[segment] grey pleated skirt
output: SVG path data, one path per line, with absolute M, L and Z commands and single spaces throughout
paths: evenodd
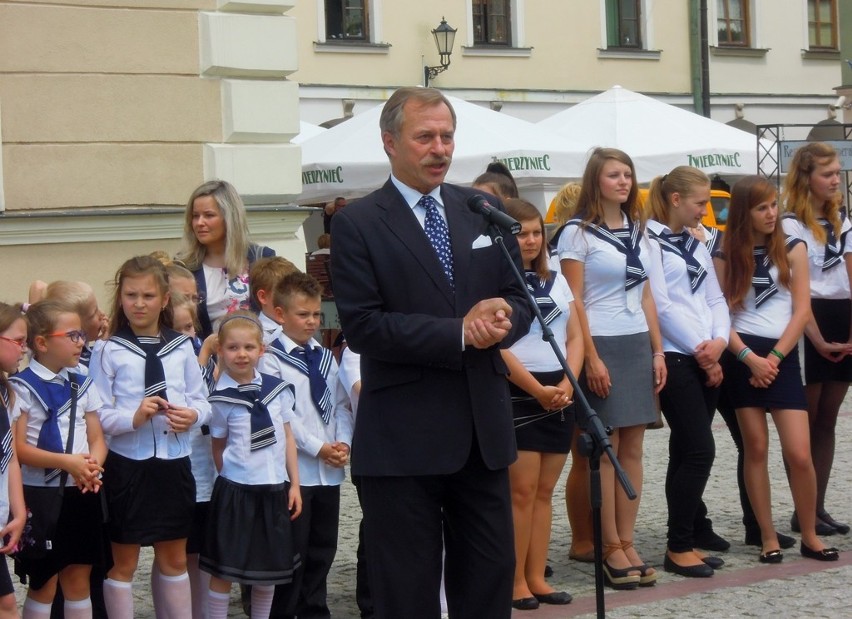
M 602 399 L 590 391 L 584 373 L 581 378 L 580 383 L 589 402 L 605 426 L 616 428 L 643 425 L 656 421 L 657 417 L 653 389 L 653 378 L 652 353 L 649 332 L 618 336 L 593 336 L 593 340 L 598 353 L 608 369 L 612 383 L 608 397 Z M 577 419 L 582 418 L 578 412 Z

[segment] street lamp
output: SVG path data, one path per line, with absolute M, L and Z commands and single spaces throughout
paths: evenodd
M 457 30 L 448 25 L 445 19 L 442 16 L 442 20 L 437 28 L 430 31 L 434 35 L 436 46 L 440 56 L 440 66 L 424 66 L 424 85 L 428 88 L 430 79 L 434 79 L 438 74 L 446 70 L 450 64 L 450 58 L 454 42 L 454 38 Z

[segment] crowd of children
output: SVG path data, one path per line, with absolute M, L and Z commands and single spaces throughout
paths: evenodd
M 15 571 L 29 587 L 23 609 L 24 618 L 66 617 L 133 617 L 133 582 L 142 546 L 154 547 L 151 589 L 157 617 L 226 618 L 232 582 L 241 584 L 251 617 L 329 617 L 325 583 L 336 553 L 340 489 L 348 459 L 354 422 L 347 391 L 339 386 L 335 357 L 312 338 L 319 326 L 321 286 L 282 257 L 260 257 L 250 265 L 251 301 L 260 311 L 235 310 L 214 320 L 210 336 L 199 338 L 199 297 L 194 274 L 162 251 L 129 259 L 117 271 L 109 317 L 100 310 L 92 288 L 81 282 L 33 283 L 29 305 L 0 304 L 0 507 L 4 523 L 2 552 L 15 556 Z M 61 511 L 51 550 L 37 560 L 18 552 L 29 511 L 36 512 L 34 494 L 48 488 L 61 489 Z M 13 584 L 5 561 L 0 561 L 0 617 L 18 617 Z

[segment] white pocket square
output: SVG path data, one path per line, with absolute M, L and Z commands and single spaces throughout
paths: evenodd
M 492 245 L 492 240 L 489 236 L 485 235 L 481 235 L 475 239 L 472 245 L 471 249 L 478 249 L 488 247 Z

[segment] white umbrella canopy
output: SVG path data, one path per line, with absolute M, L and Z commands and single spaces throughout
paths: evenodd
M 549 184 L 560 184 L 569 179 L 581 176 L 587 155 L 586 148 L 575 147 L 570 138 L 551 134 L 532 123 L 476 105 L 454 97 L 448 97 L 458 117 L 453 159 L 447 178 L 447 182 L 468 185 L 495 159 L 504 160 L 520 187 Z M 303 203 L 324 202 L 340 195 L 351 197 L 364 195 L 381 186 L 390 175 L 390 164 L 383 149 L 379 127 L 380 105 L 353 117 L 302 143 L 302 192 L 297 202 Z
M 292 138 L 290 142 L 294 144 L 300 144 L 328 130 L 326 128 L 303 121 L 299 122 L 300 131 L 299 134 Z
M 681 165 L 688 165 L 699 168 L 709 175 L 744 175 L 757 173 L 757 139 L 754 135 L 615 85 L 608 90 L 554 115 L 538 122 L 536 126 L 570 139 L 587 150 L 600 146 L 617 148 L 627 153 L 634 162 L 638 182 L 644 183 Z

